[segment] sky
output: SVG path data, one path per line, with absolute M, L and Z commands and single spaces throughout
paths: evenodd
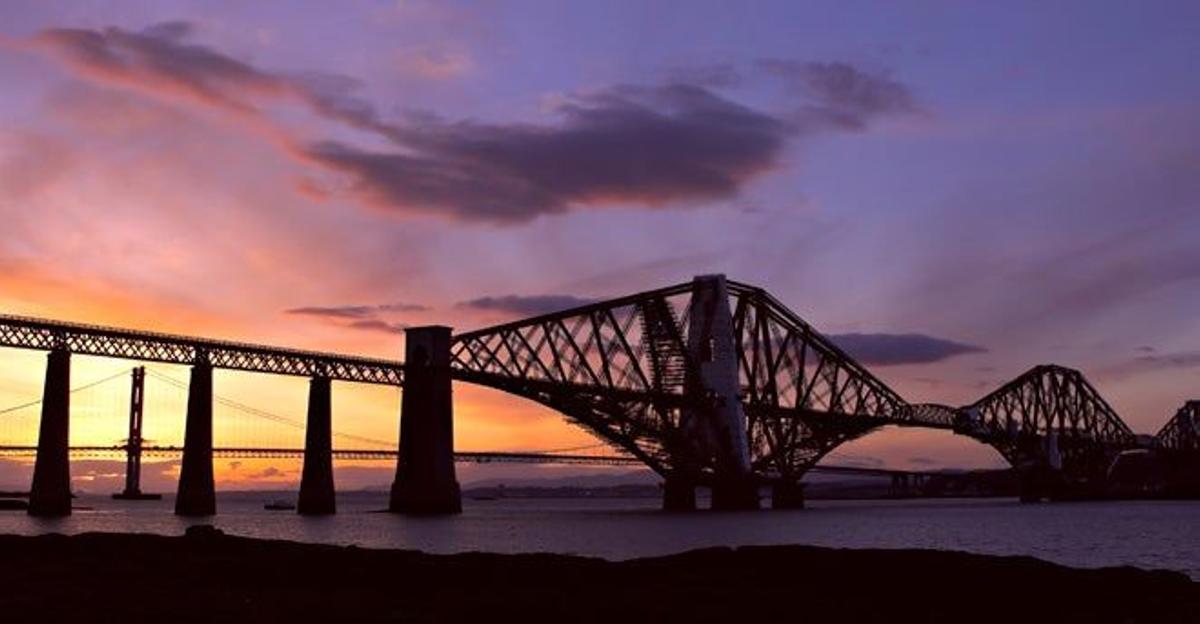
M 566 305 L 664 286 L 713 272 L 763 287 L 849 350 L 910 402 L 968 403 L 1038 363 L 1079 368 L 1137 433 L 1154 433 L 1186 399 L 1200 397 L 1200 143 L 1200 6 L 1190 2 L 1011 2 L 980 6 L 951 2 L 337 2 L 8 2 L 0 5 L 0 311 L 398 359 L 404 326 L 436 323 L 466 330 Z M 494 391 L 456 385 L 456 445 L 463 450 L 525 450 L 584 446 L 596 440 L 547 410 Z M 846 445 L 830 458 L 898 467 L 992 466 L 1000 456 L 975 442 L 929 431 L 884 431 Z M 383 390 L 339 384 L 335 390 L 335 430 L 394 441 L 398 397 Z M 303 417 L 304 380 L 219 373 L 217 393 L 258 408 Z M 0 409 L 39 394 L 45 356 L 3 349 L 0 353 Z M 296 481 L 297 466 L 276 461 L 252 467 L 220 463 L 217 477 L 228 487 Z M 123 414 L 75 420 L 75 443 L 108 443 L 123 436 Z M 121 372 L 130 363 L 75 358 L 76 384 Z M 339 483 L 387 483 L 389 467 L 339 467 Z M 183 436 L 180 409 L 163 399 L 161 439 Z M 7 439 L 35 436 L 27 414 L 0 426 Z M 7 462 L 0 475 L 19 482 L 29 466 Z M 160 373 L 186 379 L 186 370 L 158 367 Z

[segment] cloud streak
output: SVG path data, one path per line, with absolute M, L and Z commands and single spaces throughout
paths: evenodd
M 311 306 L 288 309 L 283 312 L 289 315 L 311 317 L 336 323 L 343 327 L 359 330 L 372 331 L 392 334 L 401 333 L 408 325 L 387 320 L 386 315 L 408 312 L 424 312 L 430 310 L 427 306 L 408 303 L 391 303 L 376 305 L 321 306 Z
M 809 123 L 826 123 L 848 130 L 863 130 L 873 118 L 887 115 L 920 113 L 921 109 L 907 86 L 885 75 L 867 73 L 845 62 L 805 62 L 782 59 L 761 59 L 757 64 L 760 69 L 786 82 L 794 91 L 811 97 L 812 101 L 802 106 L 801 115 Z
M 980 347 L 916 333 L 898 334 L 874 333 L 851 333 L 829 336 L 830 340 L 846 351 L 862 364 L 880 366 L 910 364 L 923 364 L 937 362 L 959 355 L 973 353 L 981 353 L 987 350 Z
M 595 303 L 598 300 L 567 295 L 546 295 L 524 296 L 510 294 L 501 296 L 488 296 L 461 302 L 455 307 L 488 312 L 498 312 L 516 317 L 529 316 L 534 316 L 551 313 Z

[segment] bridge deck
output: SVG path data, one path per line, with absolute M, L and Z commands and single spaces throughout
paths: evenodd
M 0 347 L 43 350 L 66 349 L 75 354 L 109 357 L 142 361 L 190 365 L 206 362 L 217 368 L 297 376 L 324 376 L 337 380 L 386 385 L 401 385 L 403 380 L 403 363 L 394 361 L 178 335 L 7 315 L 0 315 Z

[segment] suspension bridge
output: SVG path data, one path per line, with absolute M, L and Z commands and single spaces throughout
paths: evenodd
M 0 346 L 49 351 L 44 390 L 39 406 L 37 445 L 14 445 L 5 452 L 36 454 L 29 513 L 54 516 L 70 512 L 70 455 L 74 453 L 127 453 L 131 472 L 141 454 L 180 453 L 182 460 L 175 510 L 183 516 L 215 513 L 214 456 L 302 456 L 299 512 L 334 513 L 333 457 L 396 459 L 390 509 L 402 513 L 454 513 L 461 509 L 455 461 L 539 461 L 640 463 L 664 478 L 664 508 L 694 509 L 696 487 L 708 486 L 716 509 L 757 509 L 761 487 L 770 487 L 772 507 L 803 506 L 802 478 L 836 447 L 886 425 L 948 430 L 993 446 L 1021 476 L 1023 500 L 1100 497 L 1109 493 L 1114 466 L 1125 452 L 1146 452 L 1165 468 L 1140 489 L 1195 495 L 1200 453 L 1197 401 L 1187 402 L 1156 436 L 1136 436 L 1080 372 L 1057 366 L 1038 366 L 970 405 L 911 404 L 766 291 L 717 276 L 703 276 L 686 283 L 460 334 L 440 326 L 406 328 L 404 362 L 38 319 L 0 316 Z M 150 371 L 145 374 L 186 394 L 182 447 L 146 444 L 141 432 L 144 379 L 132 385 L 129 436 L 124 444 L 73 449 L 69 446 L 71 356 L 75 354 L 191 366 L 187 383 Z M 492 387 L 549 406 L 598 437 L 609 452 L 596 455 L 534 452 L 456 453 L 453 446 L 452 381 Z M 402 387 L 399 443 L 331 430 L 331 381 Z M 214 368 L 309 378 L 307 418 L 301 423 L 212 394 Z M 303 447 L 214 447 L 214 403 L 303 432 Z M 366 446 L 334 451 L 334 438 Z

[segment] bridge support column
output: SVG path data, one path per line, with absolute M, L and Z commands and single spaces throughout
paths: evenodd
M 719 475 L 712 488 L 712 509 L 719 511 L 731 511 L 756 510 L 760 507 L 758 484 L 750 478 L 742 477 L 721 479 Z
M 663 511 L 683 512 L 696 510 L 696 482 L 691 478 L 679 476 L 669 476 L 664 479 L 663 488 Z
M 44 386 L 38 444 L 28 510 L 29 515 L 50 517 L 71 515 L 71 496 L 69 466 L 70 353 L 63 349 L 56 349 L 49 353 Z
M 771 505 L 773 509 L 803 509 L 805 506 L 804 489 L 804 484 L 800 482 L 778 482 L 772 485 L 772 498 Z
M 758 485 L 751 473 L 747 425 L 740 398 L 738 358 L 726 280 L 723 275 L 707 275 L 694 278 L 689 315 L 688 351 L 699 368 L 689 383 L 713 399 L 713 405 L 684 414 L 684 428 L 690 430 L 703 454 L 715 459 L 715 472 L 712 490 L 712 509 L 717 510 L 759 509 Z
M 194 364 L 191 371 L 186 417 L 184 446 L 178 491 L 175 503 L 175 514 L 183 516 L 206 516 L 216 514 L 213 468 L 213 451 L 212 366 L 205 361 Z
M 450 327 L 431 326 L 406 329 L 405 377 L 401 403 L 400 446 L 396 475 L 391 492 L 389 511 L 414 514 L 448 514 L 461 512 L 460 488 L 456 479 L 453 451 L 453 412 L 450 370 L 450 349 L 451 331 Z
M 319 515 L 332 514 L 336 512 L 332 459 L 331 424 L 331 380 L 321 376 L 312 378 L 310 384 L 302 477 L 297 507 L 297 513 L 305 515 Z

